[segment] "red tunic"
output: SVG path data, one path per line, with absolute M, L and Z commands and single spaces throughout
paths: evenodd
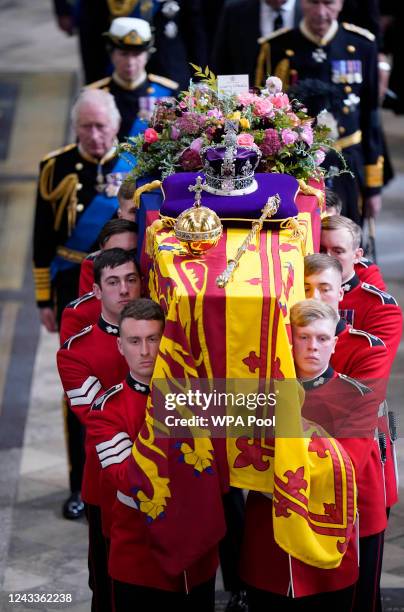
M 330 364 L 338 371 L 358 380 L 371 387 L 380 397 L 380 404 L 385 400 L 391 364 L 387 350 L 383 342 L 378 338 L 361 330 L 354 329 L 341 320 L 337 327 L 338 340 L 335 351 L 331 358 Z M 379 422 L 379 429 L 386 434 L 386 459 L 384 465 L 384 492 L 380 486 L 374 488 L 374 494 L 381 500 L 385 498 L 387 508 L 398 502 L 398 487 L 395 469 L 394 450 L 388 430 L 388 423 L 385 418 Z M 360 536 L 376 533 L 375 529 L 380 522 L 379 510 L 377 514 L 372 515 L 360 512 Z M 370 483 L 374 482 L 372 475 L 375 467 L 370 461 L 364 473 L 364 481 Z M 374 458 L 378 468 L 381 458 L 375 454 Z M 376 505 L 380 509 L 380 502 Z
M 96 448 L 102 468 L 101 488 L 103 492 L 113 489 L 116 493 L 111 513 L 104 502 L 102 508 L 104 518 L 106 513 L 110 516 L 111 524 L 110 537 L 109 572 L 112 578 L 126 583 L 172 591 L 183 591 L 208 580 L 214 576 L 218 565 L 216 548 L 212 550 L 179 576 L 169 576 L 160 568 L 153 554 L 145 515 L 137 509 L 137 503 L 131 494 L 131 483 L 128 474 L 128 459 L 131 454 L 132 445 L 143 424 L 149 388 L 128 375 L 125 382 L 115 386 L 95 402 L 91 411 L 88 429 L 89 443 Z
M 400 342 L 402 331 L 402 312 L 394 297 L 372 285 L 361 282 L 356 274 L 343 285 L 344 293 L 343 299 L 340 303 L 340 315 L 350 323 L 354 328 L 368 332 L 380 338 L 385 344 L 389 351 L 391 365 L 396 354 Z
M 290 556 L 277 545 L 274 539 L 272 520 L 272 502 L 267 495 L 251 491 L 247 499 L 244 537 L 241 560 L 241 577 L 244 582 L 253 587 L 275 593 L 299 597 L 342 589 L 354 584 L 358 577 L 357 532 L 355 527 L 345 554 L 339 567 L 327 570 L 308 565 Z M 341 434 L 363 427 L 363 418 L 352 411 L 352 400 L 356 406 L 358 412 L 367 414 L 372 394 L 350 379 L 342 378 L 330 369 L 319 378 L 304 384 L 307 393 L 302 415 L 318 422 L 321 415 L 323 420 L 320 424 L 326 428 L 336 429 Z M 374 438 L 369 436 L 350 438 L 342 436 L 338 439 L 348 453 L 354 465 L 358 483 L 358 498 L 368 494 L 360 485 L 362 472 L 374 447 Z M 376 414 L 364 429 L 371 428 L 371 421 L 376 422 Z M 340 400 L 347 392 L 350 402 Z M 331 380 L 336 385 L 330 392 Z
M 57 363 L 62 384 L 70 407 L 82 423 L 87 427 L 88 417 L 93 401 L 110 387 L 124 378 L 128 371 L 127 363 L 118 350 L 117 341 L 119 329 L 116 325 L 108 324 L 101 316 L 98 324 L 84 328 L 80 333 L 66 341 L 57 354 Z M 82 491 L 83 500 L 90 504 L 99 505 L 99 463 L 94 450 L 89 447 L 86 440 L 86 460 L 84 468 Z
M 93 291 L 94 277 L 94 261 L 96 257 L 101 251 L 97 251 L 89 254 L 82 262 L 80 267 L 79 288 L 79 296 L 82 296 L 87 293 Z
M 93 292 L 85 294 L 68 304 L 63 311 L 60 329 L 60 342 L 62 346 L 70 337 L 75 335 L 87 326 L 96 324 L 100 318 L 101 310 L 101 301 L 96 298 Z
M 355 272 L 357 274 L 361 281 L 373 285 L 377 287 L 383 291 L 386 291 L 386 285 L 379 267 L 375 263 L 368 259 L 363 256 L 360 261 L 354 266 Z

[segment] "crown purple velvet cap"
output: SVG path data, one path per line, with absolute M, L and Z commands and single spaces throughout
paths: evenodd
M 256 173 L 257 189 L 253 192 L 246 195 L 235 196 L 217 195 L 202 190 L 201 204 L 215 211 L 222 221 L 253 220 L 259 218 L 269 197 L 278 193 L 282 199 L 278 210 L 271 220 L 280 222 L 288 218 L 297 216 L 298 212 L 295 199 L 299 187 L 296 179 L 290 175 L 273 173 Z M 175 218 L 182 212 L 193 205 L 195 195 L 188 189 L 190 185 L 195 185 L 196 178 L 200 176 L 205 179 L 204 172 L 194 173 L 180 173 L 169 176 L 163 182 L 164 200 L 160 211 L 160 215 Z
M 259 162 L 261 155 L 260 150 L 256 147 L 239 146 L 232 148 L 224 146 L 214 146 L 202 150 L 201 155 L 204 165 L 204 171 L 207 185 L 214 189 L 221 191 L 226 190 L 235 190 L 247 188 L 253 183 L 254 177 L 254 172 Z M 228 161 L 228 165 L 226 165 L 226 157 Z

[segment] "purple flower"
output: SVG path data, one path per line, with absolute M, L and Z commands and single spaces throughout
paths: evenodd
M 213 117 L 217 119 L 221 119 L 223 116 L 222 112 L 218 109 L 214 108 L 207 111 L 207 116 L 209 117 Z
M 298 134 L 292 130 L 288 128 L 286 128 L 281 130 L 281 132 L 282 142 L 286 145 L 294 144 L 298 138 Z
M 180 130 L 175 126 L 173 125 L 171 128 L 171 139 L 175 141 L 179 139 L 181 134 Z
M 205 116 L 193 112 L 185 113 L 175 121 L 175 127 L 181 132 L 187 134 L 199 134 L 205 123 Z
M 203 144 L 203 139 L 200 137 L 196 139 L 191 143 L 189 148 L 199 154 Z
M 269 156 L 276 155 L 280 149 L 282 145 L 280 141 L 279 136 L 276 129 L 270 128 L 265 131 L 264 141 L 261 143 L 260 148 L 262 152 L 265 156 Z

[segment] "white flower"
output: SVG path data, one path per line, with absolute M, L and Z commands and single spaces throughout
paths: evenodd
M 272 76 L 268 77 L 265 84 L 267 89 L 270 94 L 276 94 L 281 92 L 283 87 L 282 80 L 277 77 Z
M 334 116 L 328 111 L 324 108 L 317 116 L 317 124 L 321 127 L 325 127 L 330 129 L 330 136 L 333 140 L 338 138 L 338 127 L 337 122 Z

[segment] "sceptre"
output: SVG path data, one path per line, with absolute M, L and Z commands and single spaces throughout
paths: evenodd
M 229 260 L 226 268 L 216 279 L 216 285 L 221 288 L 224 288 L 232 278 L 234 272 L 238 266 L 241 258 L 262 228 L 264 222 L 268 217 L 272 217 L 278 211 L 281 199 L 278 193 L 269 197 L 266 204 L 262 210 L 262 214 L 260 218 L 252 223 L 252 228 L 244 240 L 242 244 L 238 249 L 234 259 Z

